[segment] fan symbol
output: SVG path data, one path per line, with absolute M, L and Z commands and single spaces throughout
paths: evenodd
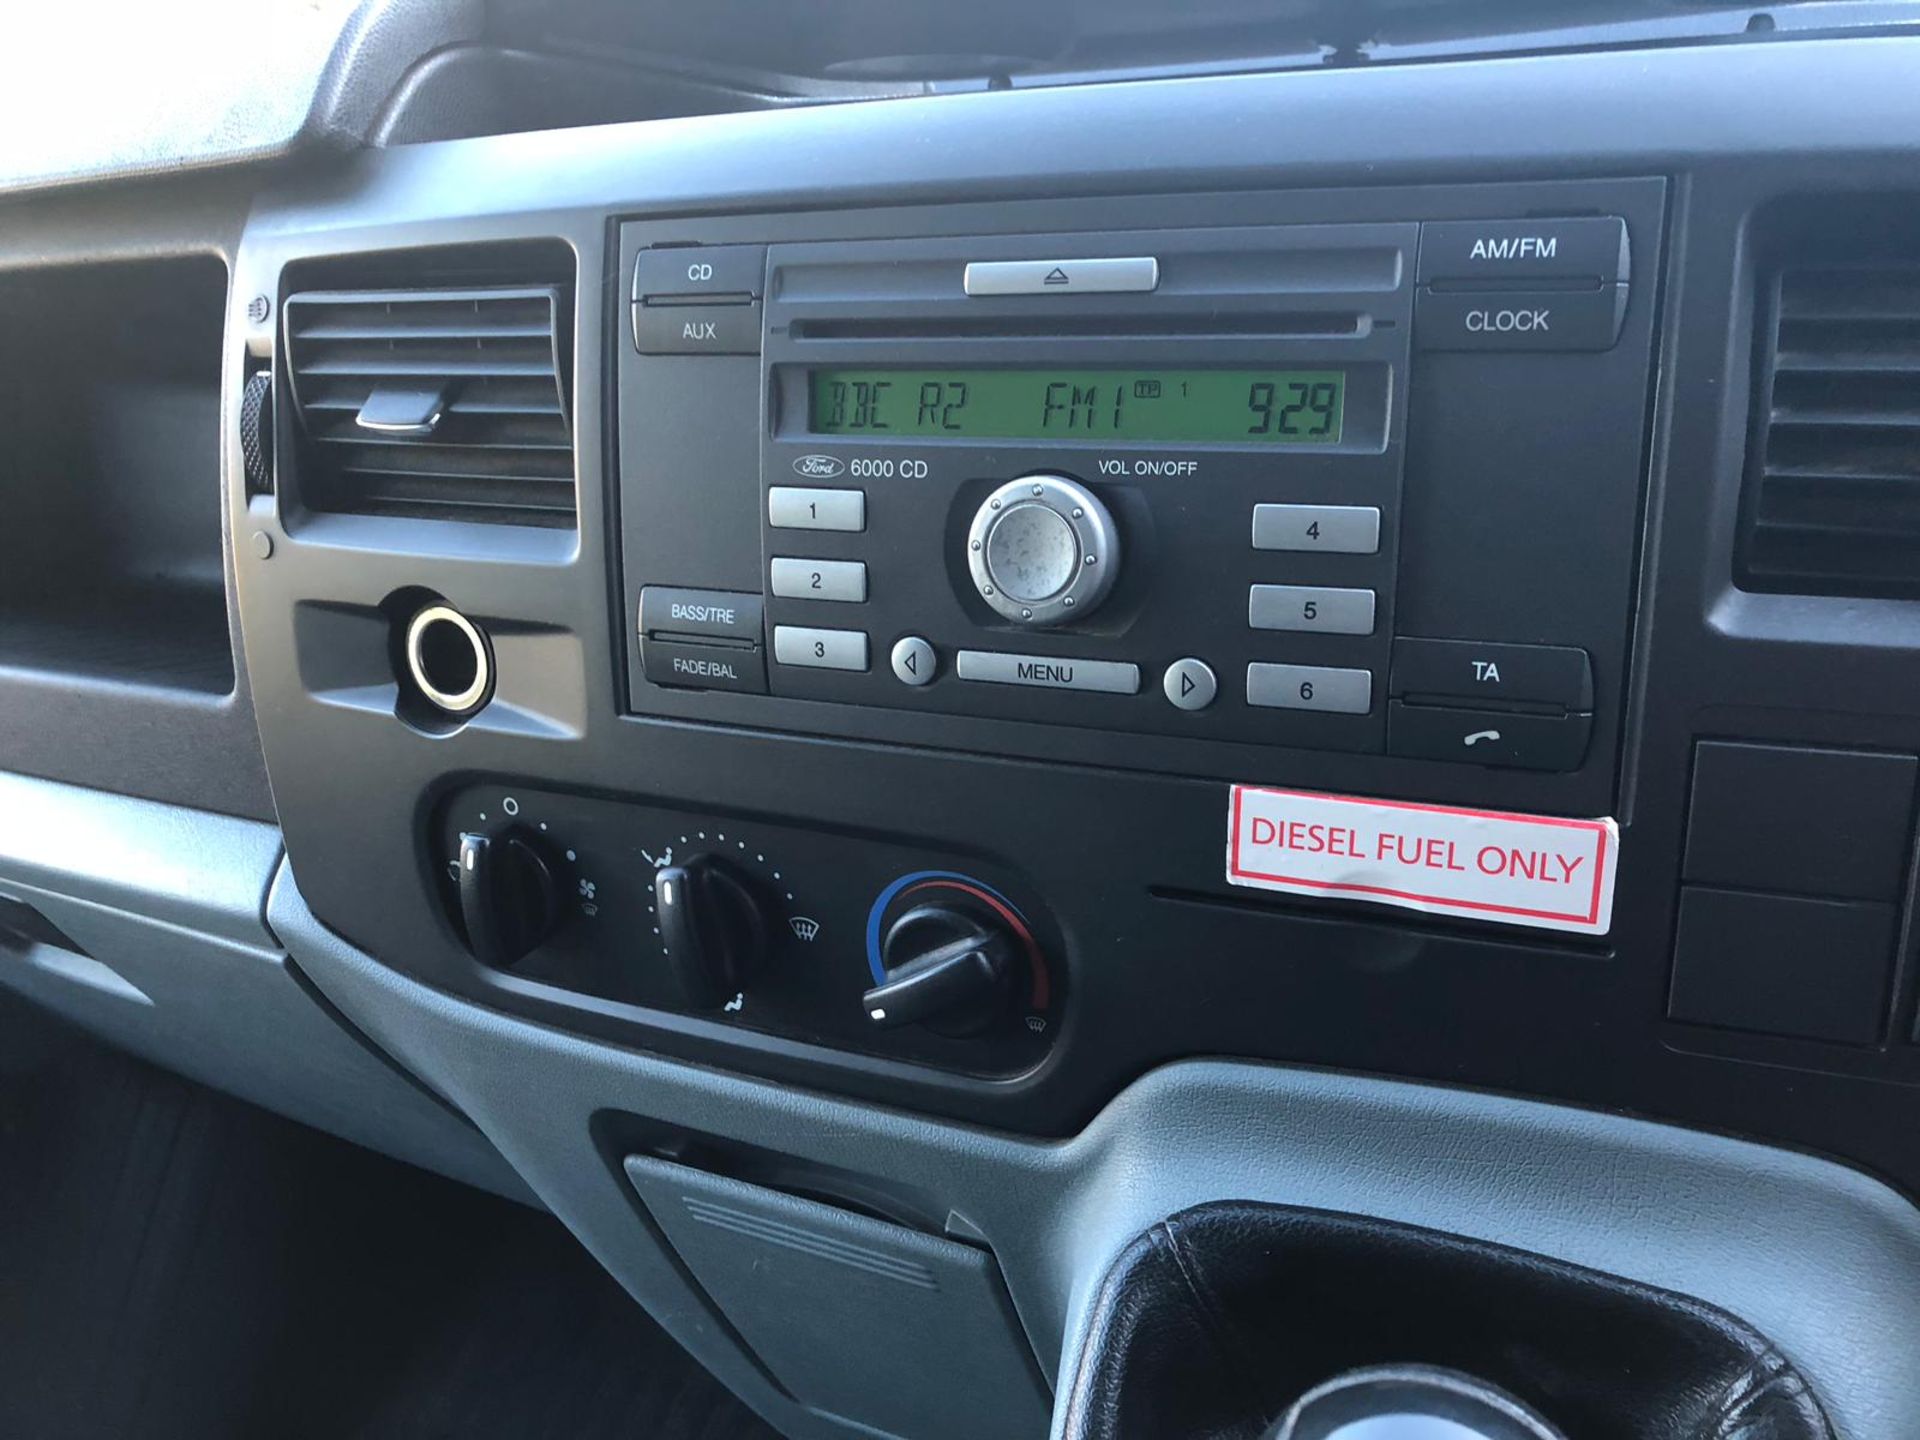
M 596 897 L 597 888 L 594 882 L 582 878 L 578 883 L 579 895 L 585 899 L 592 900 Z

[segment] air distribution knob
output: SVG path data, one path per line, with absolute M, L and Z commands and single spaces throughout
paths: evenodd
M 540 843 L 529 831 L 516 827 L 497 833 L 462 833 L 457 858 L 460 911 L 472 953 L 481 963 L 502 969 L 515 964 L 551 936 L 558 927 L 561 915 L 557 881 Z
M 689 1005 L 697 1009 L 717 1009 L 744 992 L 754 971 L 763 964 L 769 948 L 769 921 L 751 882 L 736 867 L 712 854 L 696 854 L 682 862 L 660 868 L 654 875 L 655 913 L 665 954 Z
M 987 1028 L 1009 1004 L 1018 964 L 1012 935 L 997 924 L 946 905 L 928 904 L 904 912 L 887 931 L 881 950 L 886 979 L 861 997 L 870 1022 L 884 1029 L 918 1023 L 950 1036 L 970 1035 Z
M 1065 624 L 1088 616 L 1107 597 L 1119 575 L 1120 543 L 1113 517 L 1103 502 L 1081 483 L 1065 475 L 1040 472 L 1011 481 L 992 491 L 975 514 L 966 540 L 969 572 L 980 597 L 998 614 L 1019 624 L 1039 627 Z

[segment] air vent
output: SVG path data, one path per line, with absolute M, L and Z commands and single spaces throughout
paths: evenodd
M 1791 268 L 1775 280 L 1749 461 L 1741 543 L 1742 583 L 1751 589 L 1867 596 L 1920 596 L 1920 267 Z
M 571 427 L 564 375 L 564 291 L 556 287 L 303 292 L 284 304 L 289 380 L 304 434 L 299 473 L 302 499 L 314 510 L 557 527 L 575 524 L 575 485 Z

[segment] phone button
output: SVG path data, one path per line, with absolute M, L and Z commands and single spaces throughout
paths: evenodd
M 1393 699 L 1388 705 L 1388 750 L 1405 757 L 1491 766 L 1567 772 L 1579 768 L 1588 747 L 1592 723 L 1591 714 L 1548 715 L 1444 706 L 1417 705 Z

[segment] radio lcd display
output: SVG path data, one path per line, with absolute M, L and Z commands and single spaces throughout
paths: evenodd
M 822 435 L 1012 439 L 1084 439 L 1100 441 L 1338 444 L 1343 428 L 1346 375 L 1342 370 L 1169 370 L 1069 371 L 1054 369 L 901 370 L 824 368 L 810 371 L 810 431 Z

